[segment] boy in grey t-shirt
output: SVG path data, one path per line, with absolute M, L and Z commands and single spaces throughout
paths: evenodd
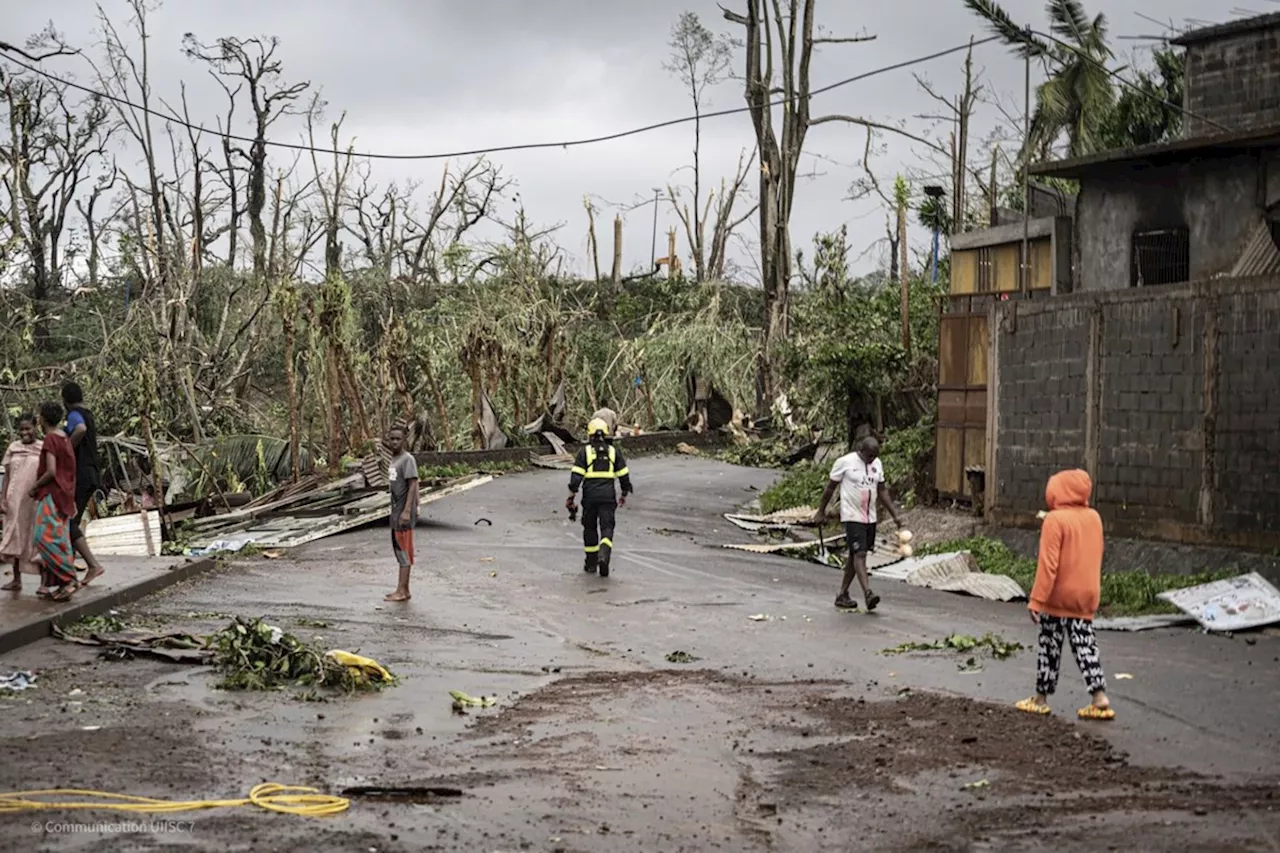
M 405 435 L 403 430 L 397 427 L 389 431 L 385 443 L 392 455 L 388 471 L 391 507 L 390 523 L 393 551 L 399 567 L 398 583 L 394 592 L 386 596 L 384 600 L 393 602 L 408 601 L 411 597 L 409 586 L 410 573 L 414 562 L 414 530 L 417 520 L 420 501 L 418 469 L 413 455 L 405 450 Z

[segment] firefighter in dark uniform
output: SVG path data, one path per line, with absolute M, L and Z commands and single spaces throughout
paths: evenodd
M 626 462 L 621 451 L 614 446 L 609 435 L 609 427 L 603 420 L 595 418 L 588 425 L 589 443 L 579 450 L 572 467 L 566 506 L 571 515 L 576 512 L 575 498 L 580 487 L 582 488 L 582 521 L 584 529 L 585 571 L 591 573 L 598 571 L 601 577 L 608 577 L 615 524 L 615 510 L 624 504 L 633 490 Z M 615 480 L 620 482 L 621 497 L 615 489 Z

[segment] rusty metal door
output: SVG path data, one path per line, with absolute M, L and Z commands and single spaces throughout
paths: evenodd
M 935 461 L 935 484 L 940 497 L 971 499 L 970 488 L 965 472 L 966 467 L 983 467 L 986 461 L 988 340 L 986 313 L 972 313 L 968 299 L 963 299 L 965 311 L 942 314 L 940 322 L 938 408 Z

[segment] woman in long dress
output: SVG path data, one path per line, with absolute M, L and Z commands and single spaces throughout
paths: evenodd
M 25 413 L 18 420 L 19 439 L 10 444 L 3 457 L 4 481 L 3 491 L 0 495 L 0 512 L 3 516 L 3 537 L 0 541 L 0 559 L 13 564 L 13 579 L 0 588 L 5 591 L 16 591 L 22 588 L 22 573 L 40 574 L 34 562 L 35 552 L 33 538 L 36 502 L 28 496 L 36 482 L 41 450 L 34 414 Z
M 74 553 L 70 539 L 70 521 L 76 512 L 75 489 L 76 479 L 75 456 L 67 435 L 59 426 L 63 416 L 62 406 L 48 401 L 40 406 L 41 427 L 44 434 L 36 484 L 29 494 L 37 503 L 33 540 L 42 573 L 44 588 L 57 590 L 47 596 L 54 602 L 68 601 L 79 588 L 75 573 Z

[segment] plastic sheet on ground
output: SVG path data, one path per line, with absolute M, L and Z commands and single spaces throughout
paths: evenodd
M 1157 597 L 1176 606 L 1195 619 L 1205 630 L 1217 632 L 1237 631 L 1261 627 L 1280 621 L 1280 591 L 1257 572 L 1187 588 L 1160 593 Z
M 29 671 L 19 671 L 6 675 L 0 676 L 0 691 L 9 691 L 16 692 L 25 690 L 34 687 L 37 680 L 37 675 Z
M 1195 624 L 1196 620 L 1193 617 L 1181 614 L 1150 614 L 1152 615 L 1103 618 L 1097 618 L 1094 622 L 1094 627 L 1099 630 L 1133 632 L 1164 628 L 1178 627 Z

